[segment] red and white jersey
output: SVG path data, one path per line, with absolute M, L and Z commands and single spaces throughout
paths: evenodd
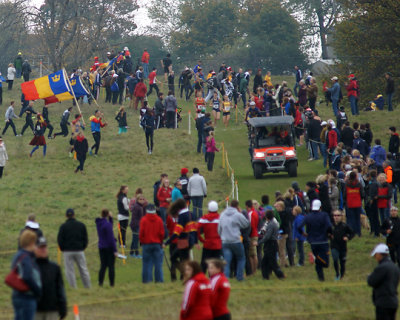
M 229 299 L 230 291 L 230 284 L 228 280 L 222 272 L 215 275 L 211 278 L 211 287 L 212 291 L 211 304 L 213 315 L 214 318 L 224 315 L 229 314 L 229 309 L 228 311 L 227 304 Z
M 197 230 L 198 238 L 204 245 L 204 249 L 217 250 L 222 249 L 222 242 L 219 234 L 218 233 L 219 215 L 216 211 L 215 213 L 209 213 L 200 218 L 198 222 L 198 226 Z M 204 234 L 204 239 L 202 235 L 202 234 Z

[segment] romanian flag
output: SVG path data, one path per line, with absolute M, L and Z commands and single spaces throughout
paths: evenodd
M 70 87 L 68 83 L 67 76 L 64 70 L 60 70 L 52 74 L 31 81 L 25 82 L 21 84 L 21 88 L 26 100 L 34 100 L 51 98 L 55 97 L 59 101 L 69 100 L 73 99 L 72 89 Z

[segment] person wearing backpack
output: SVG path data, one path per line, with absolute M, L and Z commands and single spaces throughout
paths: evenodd
M 350 103 L 352 115 L 359 115 L 358 105 L 358 101 L 359 89 L 357 81 L 354 74 L 350 74 L 348 77 L 349 81 L 349 83 L 345 83 L 348 98 Z

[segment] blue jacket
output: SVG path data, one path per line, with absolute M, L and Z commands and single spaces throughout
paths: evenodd
M 302 214 L 298 214 L 300 215 L 297 215 L 293 223 L 293 240 L 305 241 L 306 240 L 305 236 L 303 236 L 304 231 L 304 227 L 300 228 L 302 230 L 301 234 L 298 229 L 298 228 L 302 223 L 304 219 L 304 215 Z
M 382 166 L 383 163 L 386 159 L 386 152 L 384 148 L 380 145 L 375 145 L 372 149 L 370 154 L 370 158 L 374 160 L 377 166 Z
M 306 225 L 307 235 L 308 233 L 307 240 L 310 244 L 317 244 L 328 243 L 328 231 L 330 231 L 332 226 L 329 216 L 326 212 L 313 211 L 304 217 L 304 219 L 297 229 L 298 232 L 302 232 L 302 228 Z
M 6 81 L 4 77 L 0 75 L 0 89 L 2 86 L 2 82 L 5 82 Z
M 26 284 L 29 286 L 30 290 L 27 292 L 20 292 L 13 289 L 12 298 L 18 298 L 39 299 L 42 293 L 42 284 L 41 280 L 40 271 L 36 263 L 34 253 L 22 249 L 17 252 L 13 258 L 11 267 L 12 269 L 18 264 L 17 270 L 19 274 Z
M 366 157 L 369 153 L 369 147 L 367 143 L 361 138 L 359 137 L 353 140 L 353 150 L 355 149 L 359 150 L 360 154 L 363 155 L 364 159 L 366 158 Z
M 340 95 L 340 90 L 341 90 L 340 86 L 338 82 L 335 82 L 335 83 L 329 90 L 331 94 L 331 99 L 337 101 L 339 101 Z
M 183 198 L 183 196 L 181 192 L 181 190 L 179 190 L 179 189 L 175 187 L 172 191 L 171 195 L 171 199 L 173 203 L 174 202 L 178 199 Z

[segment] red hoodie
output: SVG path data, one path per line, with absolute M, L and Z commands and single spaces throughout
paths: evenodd
M 211 305 L 214 318 L 229 314 L 229 309 L 228 311 L 227 304 L 229 299 L 230 291 L 230 285 L 228 280 L 222 272 L 211 277 L 211 289 L 212 287 Z
M 134 96 L 139 98 L 143 98 L 145 97 L 147 92 L 147 88 L 145 84 L 146 83 L 140 82 L 136 85 L 134 92 Z
M 210 212 L 199 219 L 198 224 L 197 232 L 198 238 L 204 245 L 204 249 L 217 250 L 222 250 L 222 242 L 218 232 L 219 216 L 218 212 Z M 202 233 L 204 233 L 204 238 L 202 237 Z
M 248 213 L 249 221 L 250 219 L 251 230 L 250 237 L 258 237 L 258 229 L 259 217 L 257 212 L 256 212 L 253 207 Z
M 346 86 L 347 94 L 348 97 L 353 96 L 357 97 L 358 95 L 358 86 L 357 81 L 353 79 L 354 80 L 351 80 L 349 84 Z
M 157 199 L 158 199 L 160 203 L 160 207 L 164 208 L 168 208 L 169 206 L 169 202 L 165 201 L 168 199 L 171 199 L 172 189 L 173 188 L 167 187 L 169 188 L 161 187 L 160 187 L 157 193 Z
M 328 132 L 328 140 L 329 142 L 328 149 L 332 150 L 336 148 L 337 144 L 337 134 L 335 130 L 333 129 Z
M 180 320 L 212 320 L 213 316 L 211 306 L 211 287 L 210 282 L 206 276 L 202 272 L 193 277 L 186 283 L 180 315 Z
M 150 244 L 157 243 L 162 244 L 165 235 L 163 221 L 159 216 L 155 214 L 148 213 L 140 220 L 139 239 L 141 244 Z

